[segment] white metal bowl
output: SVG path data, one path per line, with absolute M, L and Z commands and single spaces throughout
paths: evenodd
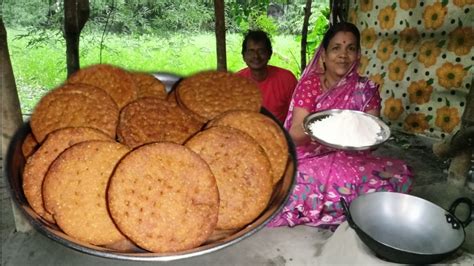
M 271 199 L 266 209 L 253 222 L 231 234 L 217 240 L 211 240 L 198 247 L 185 251 L 170 253 L 154 253 L 143 250 L 139 250 L 131 252 L 122 252 L 103 247 L 91 245 L 87 243 L 79 241 L 70 237 L 64 233 L 55 225 L 48 222 L 34 212 L 28 203 L 22 189 L 22 176 L 25 163 L 25 159 L 22 153 L 21 146 L 27 135 L 31 130 L 27 122 L 16 133 L 10 143 L 6 163 L 6 173 L 10 192 L 13 200 L 33 227 L 40 232 L 52 240 L 72 249 L 88 254 L 106 258 L 135 261 L 170 261 L 198 256 L 210 253 L 232 245 L 252 235 L 261 229 L 282 209 L 289 197 L 295 181 L 296 169 L 296 156 L 295 147 L 288 133 L 284 128 L 280 126 L 284 133 L 288 144 L 288 149 L 289 156 L 286 170 L 280 182 L 275 185 Z M 166 74 L 154 73 L 155 77 L 163 81 L 167 87 L 168 93 L 180 77 L 170 74 Z M 278 120 L 267 110 L 262 108 L 261 112 L 276 121 Z
M 390 129 L 382 120 L 377 117 L 361 111 L 342 109 L 332 109 L 323 111 L 311 113 L 304 118 L 303 123 L 304 130 L 306 134 L 310 136 L 313 140 L 318 142 L 326 146 L 337 149 L 342 150 L 366 150 L 373 149 L 380 145 L 389 139 L 391 133 Z M 334 115 L 340 114 L 342 111 L 346 112 L 350 112 L 356 115 L 363 116 L 367 117 L 371 119 L 379 125 L 381 129 L 377 136 L 376 141 L 373 145 L 359 146 L 355 146 L 341 145 L 336 143 L 332 143 L 318 137 L 311 132 L 310 127 L 312 123 Z M 342 127 L 341 130 L 345 130 Z

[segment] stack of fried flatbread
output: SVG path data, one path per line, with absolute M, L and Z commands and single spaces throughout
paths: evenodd
M 31 132 L 23 143 L 22 152 L 27 159 L 23 176 L 23 189 L 30 206 L 47 226 L 57 226 L 64 232 L 78 241 L 122 251 L 144 250 L 159 253 L 188 250 L 224 237 L 252 223 L 268 206 L 276 185 L 284 175 L 288 158 L 288 147 L 284 132 L 274 120 L 260 113 L 261 97 L 259 90 L 252 82 L 227 72 L 209 71 L 199 73 L 183 79 L 171 93 L 167 93 L 163 84 L 151 74 L 128 71 L 115 66 L 100 64 L 79 70 L 62 85 L 51 91 L 40 100 L 30 120 Z

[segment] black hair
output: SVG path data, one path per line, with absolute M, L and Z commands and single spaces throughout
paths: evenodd
M 272 47 L 270 39 L 267 34 L 267 33 L 261 30 L 249 30 L 246 34 L 243 41 L 242 46 L 242 55 L 246 52 L 247 48 L 247 44 L 248 40 L 251 40 L 255 42 L 263 42 L 270 55 L 272 55 Z
M 327 50 L 330 40 L 339 32 L 349 32 L 353 33 L 356 39 L 357 49 L 360 50 L 360 33 L 358 29 L 354 24 L 347 22 L 339 22 L 332 25 L 330 25 L 323 38 L 322 43 L 323 47 Z

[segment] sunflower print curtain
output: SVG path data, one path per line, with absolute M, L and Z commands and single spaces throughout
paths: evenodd
M 409 0 L 387 1 L 363 0 L 350 0 L 349 21 L 357 25 L 361 33 L 362 56 L 359 70 L 360 74 L 367 76 L 380 85 L 380 92 L 382 99 L 382 118 L 390 127 L 407 133 L 423 135 L 434 138 L 442 139 L 458 130 L 461 124 L 461 119 L 466 103 L 466 96 L 472 86 L 474 56 L 472 50 L 474 42 L 473 24 L 474 18 L 474 0 L 453 0 L 431 1 Z

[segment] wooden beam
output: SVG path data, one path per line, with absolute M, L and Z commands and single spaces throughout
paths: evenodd
M 66 53 L 67 73 L 68 77 L 73 73 L 77 71 L 80 67 L 79 56 L 79 46 L 80 34 L 83 28 L 89 17 L 90 10 L 89 7 L 89 0 L 64 0 L 64 37 L 66 41 Z
M 302 74 L 306 66 L 306 56 L 308 28 L 309 23 L 309 19 L 311 15 L 311 10 L 312 0 L 307 0 L 306 3 L 304 10 L 304 17 L 302 30 L 301 47 L 300 53 L 301 59 L 301 72 Z
M 225 71 L 227 70 L 226 55 L 225 27 L 225 13 L 224 6 L 225 8 L 224 0 L 214 0 L 215 18 L 215 29 L 216 39 L 217 61 L 217 70 Z
M 2 97 L 1 103 L 2 107 L 2 159 L 1 161 L 6 160 L 6 156 L 9 145 L 14 135 L 23 123 L 21 109 L 13 71 L 10 59 L 7 41 L 7 33 L 2 18 L 0 18 L 0 71 L 1 73 L 0 82 Z M 16 231 L 25 232 L 30 231 L 32 228 L 25 217 L 21 213 L 14 203 L 11 202 Z M 9 195 L 6 191 L 2 191 L 2 195 Z M 7 186 L 2 186 L 2 190 L 7 188 Z M 4 207 L 2 203 L 2 208 Z

